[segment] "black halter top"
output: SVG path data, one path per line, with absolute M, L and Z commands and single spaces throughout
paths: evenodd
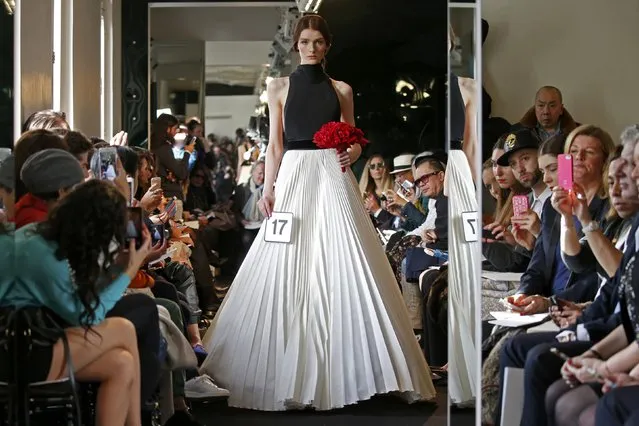
M 450 78 L 448 91 L 450 98 L 450 150 L 461 150 L 464 136 L 465 124 L 465 106 L 459 85 L 458 77 L 454 73 L 450 73 Z
M 341 110 L 339 99 L 331 81 L 320 63 L 311 65 L 299 65 L 289 78 L 289 88 L 283 114 L 284 114 L 285 150 L 310 150 L 319 149 L 313 142 L 313 136 L 326 122 L 341 121 Z

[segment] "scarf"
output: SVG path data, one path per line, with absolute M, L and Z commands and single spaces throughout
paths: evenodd
M 254 222 L 262 222 L 264 218 L 258 207 L 258 203 L 261 198 L 262 194 L 263 186 L 257 186 L 252 178 L 248 182 L 248 187 L 251 194 L 249 198 L 242 209 L 242 213 L 244 217 L 247 221 Z

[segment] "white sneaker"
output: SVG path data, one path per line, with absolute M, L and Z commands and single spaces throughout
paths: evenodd
M 185 384 L 185 397 L 188 399 L 199 399 L 222 398 L 227 397 L 231 394 L 228 390 L 218 387 L 208 375 L 202 375 L 189 380 Z

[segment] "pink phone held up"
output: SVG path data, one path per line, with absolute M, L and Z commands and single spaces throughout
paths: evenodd
M 573 159 L 571 155 L 567 154 L 563 154 L 558 156 L 558 183 L 561 188 L 568 191 L 572 191 L 573 187 Z
M 517 195 L 512 198 L 513 208 L 513 215 L 516 217 L 522 216 L 528 211 L 529 207 L 528 197 L 525 195 Z

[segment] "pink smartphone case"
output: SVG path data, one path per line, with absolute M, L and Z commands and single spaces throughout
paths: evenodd
M 563 154 L 558 156 L 557 160 L 558 164 L 558 185 L 565 190 L 573 190 L 573 164 L 572 155 Z

